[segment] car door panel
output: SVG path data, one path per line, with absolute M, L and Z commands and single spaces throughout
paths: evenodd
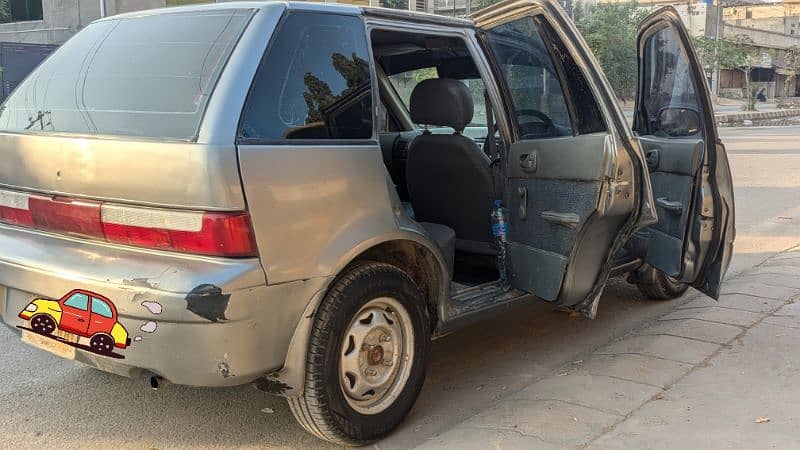
M 690 213 L 693 209 L 695 186 L 700 179 L 700 172 L 704 153 L 704 144 L 702 140 L 692 139 L 671 141 L 642 138 L 640 142 L 644 149 L 649 161 L 654 161 L 650 168 L 650 177 L 659 221 L 641 233 L 650 239 L 645 260 L 651 265 L 674 277 L 680 277 L 684 243 L 688 229 Z M 656 154 L 656 159 L 649 156 Z
M 701 291 L 715 298 L 719 295 L 720 284 L 730 262 L 735 231 L 732 182 L 726 152 L 718 137 L 711 103 L 702 68 L 693 49 L 689 36 L 674 8 L 666 7 L 656 11 L 642 21 L 637 40 L 639 67 L 639 82 L 634 124 L 649 167 L 655 205 L 659 219 L 657 223 L 638 233 L 630 248 L 649 264 L 682 282 L 690 283 Z
M 602 133 L 575 137 L 520 141 L 510 146 L 508 172 L 509 209 L 513 225 L 509 229 L 509 259 L 511 263 L 511 283 L 519 288 L 531 292 L 546 300 L 556 300 L 561 289 L 565 271 L 570 254 L 576 243 L 578 235 L 597 208 L 604 179 L 605 154 L 602 150 L 607 134 Z
M 597 103 L 598 95 L 585 80 L 584 70 L 573 61 L 572 49 L 576 42 L 565 44 L 554 29 L 550 20 L 568 23 L 561 10 L 550 10 L 548 4 L 532 1 L 530 11 L 513 17 L 498 15 L 477 18 L 479 24 L 488 24 L 484 38 L 502 85 L 514 133 L 504 159 L 504 173 L 506 177 L 505 202 L 509 210 L 508 253 L 507 263 L 511 286 L 563 306 L 575 307 L 593 317 L 596 310 L 595 305 L 605 279 L 613 250 L 619 245 L 627 223 L 631 228 L 643 217 L 642 210 L 651 212 L 650 191 L 643 197 L 641 187 L 649 184 L 643 157 L 628 153 L 639 151 L 638 147 L 624 145 Z M 590 125 L 585 120 L 587 111 L 594 111 Z M 572 68 L 569 77 L 565 76 L 567 64 Z

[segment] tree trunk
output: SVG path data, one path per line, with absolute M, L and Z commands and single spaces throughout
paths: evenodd
M 745 76 L 746 92 L 745 91 L 746 99 L 745 103 L 747 111 L 755 111 L 755 95 L 751 88 L 750 74 L 751 70 L 749 67 L 743 70 Z

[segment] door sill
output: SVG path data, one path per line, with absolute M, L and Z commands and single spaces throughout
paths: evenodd
M 535 297 L 525 292 L 504 285 L 498 280 L 473 286 L 469 286 L 453 282 L 451 286 L 448 313 L 434 334 L 438 337 L 506 310 L 515 305 L 533 300 Z

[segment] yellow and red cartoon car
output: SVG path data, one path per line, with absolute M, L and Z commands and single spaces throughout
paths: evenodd
M 57 329 L 89 339 L 89 349 L 95 353 L 104 354 L 111 354 L 115 347 L 123 349 L 130 345 L 131 341 L 126 330 L 117 320 L 117 312 L 115 306 L 108 298 L 90 291 L 80 289 L 76 289 L 71 291 L 58 300 L 36 299 L 31 302 L 19 313 L 19 317 L 25 320 L 29 320 L 31 329 L 35 332 L 44 335 L 52 335 Z

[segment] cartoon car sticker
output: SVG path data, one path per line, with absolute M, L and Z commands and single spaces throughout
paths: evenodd
M 114 353 L 114 349 L 124 349 L 131 345 L 131 340 L 125 327 L 117 321 L 117 311 L 115 305 L 107 298 L 99 294 L 81 289 L 74 289 L 58 300 L 38 298 L 30 302 L 18 315 L 22 319 L 28 321 L 29 328 L 19 327 L 101 355 L 122 358 L 124 356 Z M 78 339 L 66 339 L 61 336 L 65 333 L 73 335 Z M 88 340 L 88 346 L 80 342 Z

